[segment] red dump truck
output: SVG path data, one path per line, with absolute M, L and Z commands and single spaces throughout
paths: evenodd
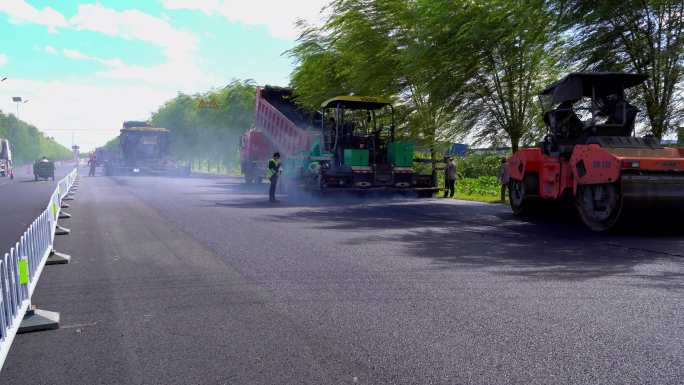
M 301 127 L 307 127 L 313 124 L 307 113 L 291 102 L 292 91 L 286 88 L 272 87 L 257 87 L 255 118 L 255 127 L 248 131 L 242 136 L 240 154 L 241 170 L 247 183 L 259 183 L 265 177 L 268 161 L 274 152 L 278 151 L 285 157 L 307 149 L 309 145 L 308 133 Z

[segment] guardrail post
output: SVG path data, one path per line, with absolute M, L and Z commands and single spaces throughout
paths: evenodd
M 71 256 L 63 253 L 57 252 L 53 249 L 52 249 L 47 259 L 46 264 L 46 265 L 50 265 L 67 264 L 70 262 Z
M 23 318 L 17 332 L 19 334 L 39 331 L 59 329 L 60 313 L 49 311 L 36 308 L 35 305 L 30 305 Z
M 69 235 L 71 231 L 70 229 L 57 225 L 55 229 L 55 235 Z

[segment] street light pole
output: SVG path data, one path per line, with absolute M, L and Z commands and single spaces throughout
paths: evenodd
M 17 107 L 16 108 L 16 114 L 17 120 L 19 117 L 19 108 L 20 104 L 24 104 L 29 102 L 29 100 L 23 100 L 22 97 L 12 97 L 12 101 L 16 103 Z

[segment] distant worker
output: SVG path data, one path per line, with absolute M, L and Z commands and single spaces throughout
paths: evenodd
M 49 162 L 48 158 L 45 156 L 44 155 L 41 159 L 41 162 Z
M 271 160 L 269 160 L 267 174 L 269 178 L 270 182 L 269 197 L 269 202 L 273 203 L 277 202 L 275 196 L 278 179 L 281 172 L 281 168 L 280 155 L 278 152 L 275 152 Z
M 88 162 L 89 167 L 89 175 L 90 177 L 94 177 L 95 176 L 97 163 L 96 156 L 93 154 L 91 154 L 91 155 Z
M 447 159 L 447 163 L 445 169 L 445 183 L 444 198 L 448 197 L 453 198 L 455 192 L 455 188 L 457 176 L 457 170 L 455 160 L 450 155 Z
M 501 157 L 501 164 L 498 176 L 499 183 L 501 184 L 500 200 L 505 203 L 506 191 L 509 181 L 508 166 L 506 157 Z

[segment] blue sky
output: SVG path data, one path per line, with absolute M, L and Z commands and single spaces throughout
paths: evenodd
M 241 1 L 226 0 L 0 0 L 0 78 L 7 76 L 7 81 L 0 83 L 0 110 L 16 113 L 16 106 L 11 100 L 11 96 L 21 96 L 30 102 L 20 105 L 19 116 L 69 147 L 73 136 L 84 149 L 91 149 L 116 136 L 123 120 L 145 119 L 164 102 L 179 92 L 194 93 L 220 87 L 235 79 L 253 79 L 259 84 L 287 85 L 293 62 L 283 53 L 294 45 L 297 33 L 293 23 L 299 18 L 318 23 L 325 0 L 299 0 L 295 1 L 261 0 Z

